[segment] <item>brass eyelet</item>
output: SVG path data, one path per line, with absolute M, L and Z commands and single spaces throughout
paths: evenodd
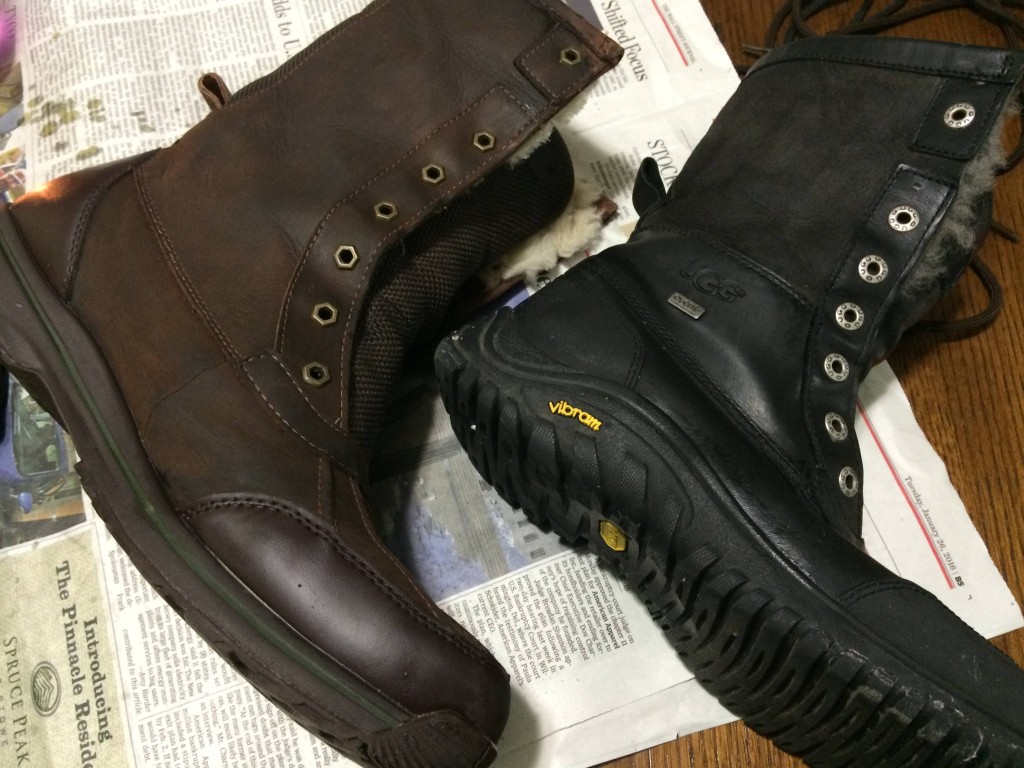
M 561 50 L 559 59 L 560 63 L 569 66 L 575 66 L 582 62 L 583 58 L 579 50 L 572 47 L 568 47 Z
M 350 245 L 340 245 L 334 255 L 334 259 L 339 269 L 349 270 L 354 268 L 359 258 L 356 248 Z
M 375 215 L 378 220 L 385 221 L 389 221 L 395 218 L 398 214 L 398 209 L 396 205 L 388 201 L 381 201 L 374 206 Z
M 424 166 L 421 172 L 421 176 L 424 182 L 435 185 L 442 183 L 446 177 L 444 167 L 434 163 Z
M 496 139 L 494 135 L 487 131 L 480 131 L 475 134 L 473 140 L 473 146 L 483 152 L 488 152 L 494 149 L 496 145 Z
M 336 324 L 338 317 L 338 311 L 331 303 L 323 302 L 315 305 L 312 312 L 312 316 L 313 320 L 323 327 L 327 327 Z
M 317 362 L 313 362 L 304 366 L 302 370 L 303 376 L 303 380 L 310 385 L 318 388 L 327 384 L 330 380 L 330 373 L 328 368 L 322 364 Z

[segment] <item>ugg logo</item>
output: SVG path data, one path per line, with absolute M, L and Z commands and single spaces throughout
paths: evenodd
M 746 295 L 745 290 L 736 282 L 723 277 L 711 269 L 704 268 L 694 272 L 684 271 L 684 275 L 689 278 L 696 289 L 708 295 L 714 296 L 726 302 L 730 303 Z

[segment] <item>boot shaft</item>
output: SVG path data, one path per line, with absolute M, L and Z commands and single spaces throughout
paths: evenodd
M 859 380 L 893 347 L 903 330 L 955 281 L 966 264 L 983 218 L 973 214 L 991 187 L 993 167 L 1000 161 L 998 121 L 1021 77 L 1024 59 L 1016 52 L 905 40 L 832 38 L 802 41 L 767 56 L 746 78 L 665 194 L 655 167 L 643 165 L 633 199 L 642 218 L 629 243 L 606 251 L 581 266 L 578 279 L 555 283 L 519 313 L 519 322 L 539 345 L 638 391 L 684 421 L 698 390 L 813 503 L 808 507 L 851 541 L 859 541 L 862 521 L 861 462 L 854 430 Z
M 721 402 L 753 435 L 777 452 L 777 463 L 813 496 L 829 521 L 852 540 L 859 540 L 862 521 L 862 467 L 854 430 L 858 383 L 895 345 L 903 332 L 947 292 L 964 270 L 988 222 L 988 202 L 995 171 L 1002 161 L 1001 119 L 1020 85 L 1024 56 L 1017 52 L 940 43 L 874 38 L 807 39 L 765 56 L 753 69 L 691 157 L 661 205 L 643 218 L 634 237 L 641 249 L 648 239 L 664 267 L 639 273 L 637 281 L 653 291 L 671 264 L 681 297 L 709 310 L 704 318 L 684 324 L 688 351 L 721 386 Z M 680 258 L 666 260 L 667 250 L 656 239 L 685 236 Z
M 164 329 L 133 328 L 166 354 L 180 336 L 205 337 L 194 353 L 176 361 L 172 352 L 149 372 L 124 372 L 126 386 L 151 405 L 221 357 L 244 366 L 260 391 L 272 393 L 276 410 L 288 423 L 312 418 L 344 433 L 351 427 L 350 391 L 355 340 L 363 308 L 383 254 L 427 218 L 497 169 L 564 104 L 618 59 L 619 48 L 558 2 L 379 1 L 329 32 L 276 71 L 240 90 L 170 147 L 146 156 L 62 178 L 11 208 L 26 243 L 60 294 L 73 303 L 80 301 L 96 326 L 118 325 L 99 297 L 119 285 L 128 293 L 160 290 L 152 278 L 153 262 L 166 262 L 188 304 L 180 313 L 164 305 Z M 136 306 L 120 305 L 121 316 L 146 316 L 145 297 Z M 309 442 L 323 442 L 314 428 Z
M 769 54 L 756 64 L 693 154 L 667 196 L 670 204 L 646 217 L 638 229 L 681 228 L 709 231 L 783 280 L 814 305 L 834 289 L 839 261 L 860 247 L 881 258 L 889 268 L 888 286 L 900 283 L 870 356 L 875 362 L 885 356 L 903 331 L 952 286 L 967 264 L 979 230 L 987 227 L 987 195 L 1003 155 L 998 127 L 1020 73 L 1020 54 L 1010 51 L 919 41 L 867 38 L 830 38 L 827 42 L 813 38 Z M 923 180 L 911 182 L 903 200 L 894 200 L 877 232 L 867 216 L 899 182 L 902 166 Z M 931 217 L 921 215 L 916 199 L 939 195 Z M 909 250 L 906 260 L 890 265 L 885 250 Z

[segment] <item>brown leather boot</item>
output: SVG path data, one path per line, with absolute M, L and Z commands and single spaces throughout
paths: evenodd
M 519 164 L 506 162 L 556 111 L 617 60 L 622 50 L 556 0 L 378 0 L 278 69 L 230 97 L 215 76 L 204 81 L 213 112 L 169 148 L 59 178 L 0 213 L 0 359 L 76 438 L 86 487 L 112 532 L 148 580 L 230 663 L 294 718 L 355 760 L 390 768 L 475 767 L 489 763 L 509 709 L 508 676 L 481 645 L 433 604 L 379 541 L 369 522 L 363 484 L 368 456 L 402 353 L 443 310 L 456 285 L 491 258 L 555 218 L 572 194 L 572 166 L 557 134 Z

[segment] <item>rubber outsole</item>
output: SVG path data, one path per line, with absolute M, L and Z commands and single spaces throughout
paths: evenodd
M 382 768 L 479 768 L 492 762 L 496 750 L 487 738 L 453 712 L 434 712 L 418 716 L 410 714 L 313 646 L 269 609 L 217 561 L 175 514 L 138 438 L 135 424 L 99 348 L 34 266 L 6 209 L 0 212 L 0 362 L 16 376 L 33 398 L 74 436 L 83 485 L 108 529 L 147 581 L 206 642 L 239 673 L 301 725 L 353 760 Z
M 958 766 L 1024 768 L 1024 746 L 1016 743 L 986 734 L 921 677 L 841 618 L 825 599 L 808 611 L 806 585 L 794 584 L 795 599 L 773 578 L 753 578 L 745 535 L 737 532 L 734 540 L 712 536 L 697 518 L 733 516 L 707 479 L 712 472 L 684 450 L 685 436 L 666 437 L 664 424 L 649 425 L 616 394 L 577 373 L 537 363 L 538 354 L 504 355 L 495 339 L 504 314 L 443 340 L 434 359 L 443 397 L 457 436 L 481 475 L 513 506 L 521 506 L 533 523 L 549 526 L 570 544 L 582 543 L 614 567 L 637 594 L 699 682 L 751 727 L 816 768 L 889 768 Z M 537 405 L 552 391 L 562 392 L 568 401 L 599 406 L 605 434 L 613 424 L 615 439 L 601 439 L 600 433 Z M 606 539 L 609 524 L 626 537 Z

